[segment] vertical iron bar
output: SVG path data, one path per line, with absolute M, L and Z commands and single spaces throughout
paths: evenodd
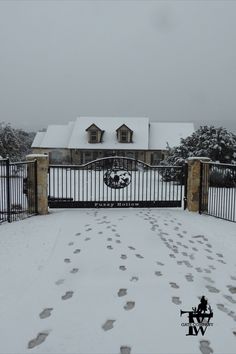
M 11 222 L 10 204 L 10 174 L 9 175 L 10 163 L 8 158 L 6 161 L 6 180 L 7 196 L 7 221 L 10 222 Z

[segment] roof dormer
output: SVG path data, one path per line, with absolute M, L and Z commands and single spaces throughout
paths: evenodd
M 132 143 L 133 132 L 127 125 L 123 124 L 118 128 L 116 129 L 117 137 L 118 142 L 123 143 Z
M 91 143 L 100 143 L 102 142 L 102 138 L 104 133 L 104 130 L 102 130 L 97 126 L 93 123 L 93 124 L 89 126 L 86 130 L 86 131 L 88 134 L 88 142 Z

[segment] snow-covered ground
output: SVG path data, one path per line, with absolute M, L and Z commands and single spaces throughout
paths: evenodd
M 208 216 L 195 214 L 175 209 L 71 209 L 69 210 L 53 210 L 48 216 L 39 216 L 10 224 L 4 223 L 0 227 L 0 353 L 59 353 L 103 354 L 195 353 L 236 353 L 236 230 L 235 224 Z M 180 324 L 189 320 L 186 315 L 180 316 L 180 310 L 189 311 L 199 304 L 199 299 L 202 295 L 206 296 L 213 311 L 213 326 L 207 329 L 205 336 L 186 336 L 188 329 Z

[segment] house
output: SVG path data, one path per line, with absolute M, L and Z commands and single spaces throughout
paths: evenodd
M 150 122 L 148 117 L 78 117 L 74 122 L 70 122 L 66 125 L 49 125 L 46 131 L 37 133 L 32 144 L 33 153 L 48 153 L 49 157 L 50 163 L 69 164 L 84 164 L 99 158 L 117 155 L 134 158 L 145 162 L 152 165 L 158 164 L 165 156 L 169 148 L 174 146 L 179 145 L 181 138 L 185 138 L 194 132 L 194 127 L 193 123 L 166 122 Z

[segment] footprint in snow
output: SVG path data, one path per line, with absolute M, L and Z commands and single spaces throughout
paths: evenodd
M 223 295 L 227 300 L 233 304 L 235 304 L 236 303 L 236 299 L 235 301 L 232 296 L 228 295 Z
M 125 305 L 124 306 L 125 311 L 126 310 L 130 310 L 134 308 L 135 306 L 135 302 L 133 301 L 127 301 Z
M 155 271 L 155 275 L 158 276 L 162 276 L 162 272 L 160 271 Z
M 198 270 L 196 271 L 198 272 L 202 272 L 202 269 L 199 267 L 198 267 L 194 269 Z
M 202 278 L 204 278 L 204 279 L 212 284 L 215 282 L 209 277 L 206 276 Z
M 223 264 L 227 264 L 226 263 L 224 260 L 220 259 L 217 260 L 217 261 Z
M 31 340 L 28 344 L 28 349 L 31 349 L 43 343 L 46 339 L 49 334 L 49 332 L 48 331 L 45 331 L 38 333 L 37 337 Z
M 137 282 L 139 280 L 138 276 L 132 276 L 130 279 L 131 282 Z
M 214 287 L 209 285 L 206 285 L 206 289 L 207 288 L 209 292 L 214 293 L 219 293 L 220 291 Z
M 74 235 L 76 236 L 80 236 L 82 234 L 79 232 Z
M 107 238 L 107 241 L 112 241 L 112 238 L 108 237 L 110 238 Z
M 172 297 L 172 302 L 177 305 L 180 305 L 182 303 L 180 299 L 178 298 L 180 297 Z
M 81 250 L 79 249 L 75 249 L 73 253 L 76 254 L 80 253 Z
M 72 297 L 74 292 L 72 291 L 68 291 L 62 296 L 61 297 L 62 300 L 66 300 Z
M 65 258 L 64 261 L 66 263 L 70 263 L 72 261 L 68 258 Z
M 209 265 L 209 269 L 210 268 L 213 270 L 217 269 L 212 265 Z
M 138 254 L 136 254 L 136 257 L 140 259 L 143 259 L 144 257 L 142 255 Z
M 116 320 L 112 320 L 111 319 L 107 320 L 102 326 L 102 329 L 105 331 L 111 330 L 114 326 L 113 325 Z
M 87 237 L 83 240 L 86 241 L 87 241 L 91 239 L 90 237 Z
M 60 285 L 64 283 L 65 279 L 60 279 L 55 282 L 56 285 Z
M 135 250 L 135 248 L 131 246 L 128 246 L 129 249 L 134 250 Z
M 213 349 L 210 346 L 210 341 L 206 340 L 200 340 L 200 343 L 199 348 L 202 354 L 209 354 L 213 353 Z
M 74 245 L 74 242 L 70 242 L 69 241 L 68 246 L 70 246 Z
M 113 248 L 110 244 L 109 246 L 108 244 L 107 249 L 112 250 Z
M 127 295 L 127 289 L 123 288 L 119 289 L 119 290 L 117 294 L 118 294 L 118 297 L 122 297 L 126 295 Z
M 224 312 L 227 313 L 228 311 L 228 309 L 223 305 L 225 304 L 218 304 L 216 305 L 219 310 Z
M 120 354 L 131 354 L 131 347 L 127 346 L 121 346 L 120 349 Z
M 205 245 L 209 248 L 212 248 L 212 245 L 208 243 Z
M 169 284 L 170 284 L 172 288 L 177 289 L 180 287 L 174 282 L 170 282 Z
M 236 287 L 234 287 L 230 285 L 227 286 L 229 290 L 232 294 L 236 294 Z
M 214 258 L 210 256 L 208 256 L 206 257 L 210 260 L 214 260 Z
M 122 242 L 119 240 L 114 241 L 119 244 Z
M 164 263 L 157 261 L 156 263 L 157 265 L 164 266 Z
M 78 272 L 79 269 L 77 268 L 73 268 L 70 272 L 70 273 L 74 274 Z
M 123 265 L 119 266 L 119 268 L 120 270 L 125 271 L 126 269 L 127 268 Z
M 45 308 L 39 315 L 40 318 L 43 319 L 44 319 L 51 316 L 51 312 L 53 311 L 53 308 Z
M 204 268 L 204 271 L 209 274 L 211 273 L 211 270 L 206 268 Z
M 122 254 L 120 258 L 123 259 L 127 259 L 127 255 L 123 254 Z
M 193 276 L 190 272 L 189 274 L 185 275 L 186 280 L 189 282 L 193 282 Z

